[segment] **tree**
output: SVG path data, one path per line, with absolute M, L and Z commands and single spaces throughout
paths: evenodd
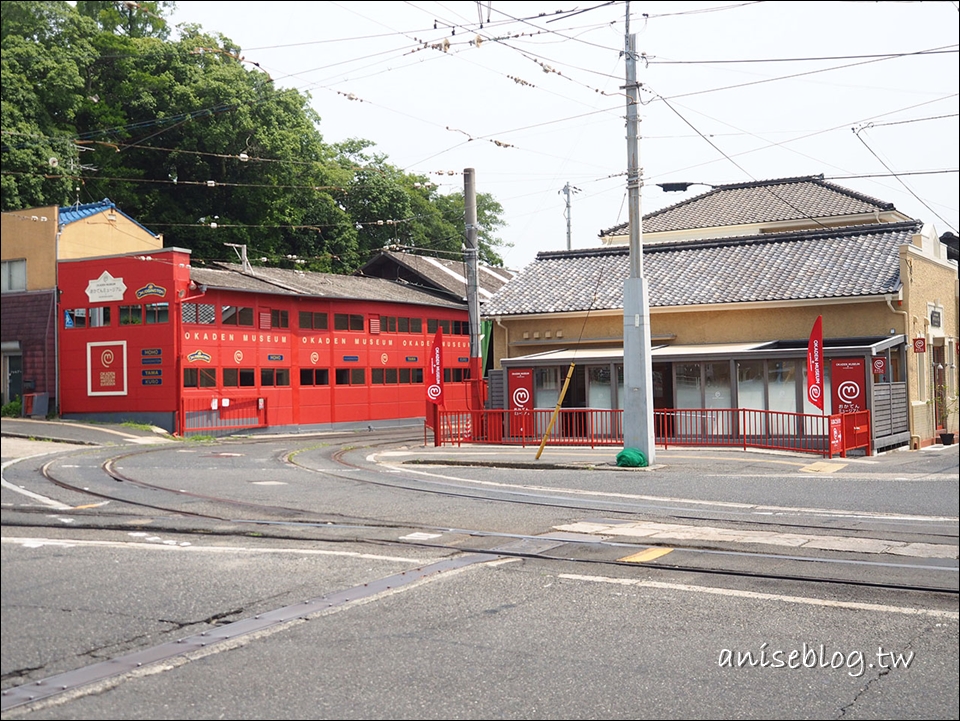
M 462 201 L 438 195 L 426 179 L 394 168 L 369 140 L 355 139 L 334 145 L 324 143 L 309 95 L 276 87 L 268 74 L 244 61 L 237 45 L 227 38 L 194 25 L 181 26 L 178 40 L 170 40 L 165 15 L 175 3 L 149 2 L 3 2 L 2 7 L 2 210 L 110 199 L 144 226 L 163 235 L 167 244 L 191 249 L 196 260 L 235 259 L 226 243 L 246 245 L 253 261 L 344 273 L 353 272 L 384 246 L 394 244 L 452 252 L 459 251 L 463 238 Z M 488 196 L 478 198 L 482 259 L 498 263 L 496 235 L 502 209 Z
M 152 37 L 167 39 L 169 35 L 169 28 L 164 16 L 174 12 L 176 3 L 171 1 L 120 2 L 79 0 L 76 4 L 77 11 L 82 15 L 93 19 L 104 32 L 133 38 Z

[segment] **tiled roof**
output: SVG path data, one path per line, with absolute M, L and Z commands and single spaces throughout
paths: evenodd
M 466 268 L 463 260 L 446 259 L 406 252 L 383 251 L 364 266 L 357 271 L 357 275 L 402 280 L 413 284 L 446 292 L 459 300 L 466 297 Z M 491 296 L 515 275 L 514 271 L 479 263 L 478 268 L 478 283 L 482 300 Z
M 159 235 L 148 229 L 128 215 L 119 210 L 113 202 L 105 198 L 104 200 L 92 203 L 84 204 L 78 204 L 70 206 L 64 206 L 59 208 L 59 221 L 61 225 L 67 225 L 102 212 L 110 210 L 123 216 L 147 232 L 155 237 Z
M 746 302 L 781 301 L 867 296 L 897 292 L 900 288 L 898 246 L 911 242 L 912 235 L 921 231 L 921 224 L 914 221 L 836 229 L 772 234 L 704 241 L 690 241 L 644 246 L 643 269 L 651 308 Z M 623 308 L 623 284 L 629 273 L 629 249 L 620 247 L 575 251 L 544 252 L 482 307 L 484 316 L 566 312 Z
M 648 233 L 728 226 L 844 216 L 895 210 L 894 205 L 825 181 L 823 175 L 752 182 L 717 186 L 708 192 L 643 216 L 643 232 Z M 628 232 L 628 222 L 600 232 L 601 237 L 623 235 Z
M 255 267 L 252 273 L 243 273 L 241 265 L 221 263 L 211 267 L 191 266 L 191 281 L 212 288 L 281 295 L 299 295 L 323 298 L 390 302 L 437 306 L 448 308 L 464 308 L 463 304 L 433 292 L 389 280 L 273 268 Z

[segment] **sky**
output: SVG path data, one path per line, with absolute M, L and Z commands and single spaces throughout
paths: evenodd
M 641 212 L 646 214 L 708 191 L 710 186 L 821 174 L 831 182 L 895 205 L 903 213 L 932 224 L 938 234 L 958 229 L 958 85 L 958 2 L 567 2 L 216 2 L 180 0 L 169 22 L 199 24 L 206 32 L 223 34 L 241 47 L 245 65 L 266 71 L 277 85 L 308 93 L 321 120 L 319 130 L 327 144 L 354 138 L 370 140 L 389 163 L 409 173 L 427 175 L 442 194 L 463 190 L 463 170 L 473 168 L 477 191 L 491 194 L 503 207 L 500 254 L 506 267 L 521 270 L 541 252 L 599 247 L 601 232 L 628 220 L 625 37 L 635 34 L 638 53 Z M 664 192 L 657 183 L 695 182 L 687 192 Z

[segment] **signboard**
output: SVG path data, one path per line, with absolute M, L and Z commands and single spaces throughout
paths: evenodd
M 865 363 L 863 358 L 854 358 L 850 359 L 833 359 L 831 365 L 832 413 L 852 413 L 865 410 L 866 406 L 865 377 Z
M 104 271 L 99 278 L 90 280 L 86 289 L 86 293 L 91 303 L 101 303 L 111 301 L 122 301 L 126 288 L 122 278 L 114 278 L 108 271 Z
M 921 354 L 926 352 L 926 341 L 925 337 L 921 337 L 913 339 L 913 349 L 916 354 Z
M 842 417 L 838 415 L 831 415 L 829 423 L 830 453 L 831 457 L 835 454 L 842 454 L 843 450 L 843 430 Z
M 871 361 L 872 373 L 885 376 L 887 368 L 887 361 L 886 357 L 873 357 Z
M 510 418 L 510 435 L 529 435 L 533 428 L 532 420 L 533 402 L 533 369 L 508 369 L 507 381 L 508 403 L 511 411 Z
M 104 342 L 91 342 L 87 344 L 87 392 L 89 396 L 116 396 L 127 395 L 126 341 L 108 341 Z

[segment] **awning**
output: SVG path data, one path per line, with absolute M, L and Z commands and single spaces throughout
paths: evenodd
M 774 341 L 715 344 L 664 345 L 653 346 L 651 354 L 654 362 L 687 362 L 701 360 L 788 358 L 806 357 L 806 341 Z M 623 347 L 602 349 L 584 348 L 579 349 L 573 348 L 561 349 L 501 360 L 501 367 L 536 367 L 566 365 L 573 363 L 580 365 L 595 365 L 623 361 Z M 824 340 L 824 356 L 829 357 L 878 355 L 888 349 L 905 343 L 906 339 L 903 334 L 886 337 L 831 339 Z

